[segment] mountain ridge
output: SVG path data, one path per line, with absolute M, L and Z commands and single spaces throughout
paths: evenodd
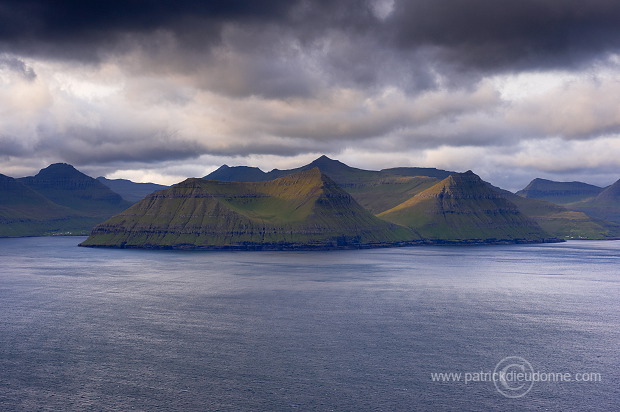
M 169 186 L 152 183 L 139 183 L 126 179 L 108 179 L 102 176 L 95 178 L 100 182 L 129 202 L 134 203 L 140 200 L 149 194 L 159 190 L 162 190 L 169 187 Z
M 584 200 L 590 198 L 594 197 L 601 193 L 604 189 L 600 187 L 577 181 L 569 182 L 560 182 L 539 178 L 535 178 L 523 189 L 516 192 L 516 194 L 522 197 L 549 201 L 558 204 L 566 204 Z
M 96 247 L 191 249 L 207 250 L 277 250 L 362 248 L 409 243 L 419 239 L 409 230 L 381 220 L 363 208 L 345 191 L 340 188 L 317 168 L 265 182 L 225 182 L 193 178 L 148 196 L 130 208 L 95 227 L 91 235 L 81 246 Z
M 314 164 L 326 162 L 338 167 L 340 172 L 334 179 L 339 185 L 353 196 L 357 202 L 377 216 L 402 203 L 445 178 L 456 173 L 439 169 L 410 167 L 386 169 L 379 171 L 362 171 L 367 173 L 360 173 L 341 162 L 322 156 L 311 163 L 298 169 Z M 615 239 L 620 237 L 620 229 L 617 224 L 595 217 L 591 217 L 587 214 L 555 203 L 530 197 L 523 197 L 488 184 L 515 204 L 519 210 L 536 222 L 553 237 L 568 239 Z M 534 179 L 533 182 L 554 184 L 559 183 L 562 189 L 566 189 L 565 184 L 576 183 L 592 190 L 603 189 L 580 182 L 554 182 L 543 179 Z

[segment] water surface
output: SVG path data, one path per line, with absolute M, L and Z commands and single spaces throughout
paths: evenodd
M 198 252 L 121 250 L 78 248 L 81 237 L 0 239 L 0 410 L 219 410 L 223 411 L 324 410 L 349 411 L 386 410 L 614 410 L 620 402 L 620 271 L 620 241 L 575 241 L 559 244 L 457 247 L 419 247 L 348 251 L 306 252 Z M 499 393 L 492 382 L 432 382 L 431 373 L 492 371 L 498 362 L 509 355 L 525 358 L 538 372 L 600 373 L 601 382 L 539 382 L 521 398 L 509 399 Z

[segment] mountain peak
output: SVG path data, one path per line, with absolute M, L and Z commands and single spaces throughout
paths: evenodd
M 336 161 L 332 159 L 325 155 L 321 155 L 319 158 L 315 159 L 312 163 L 326 161 Z
M 225 164 L 214 171 L 203 177 L 207 180 L 228 181 L 248 182 L 252 182 L 268 180 L 265 173 L 260 169 L 256 167 L 242 166 L 235 166 L 231 167 Z
M 442 187 L 444 192 L 449 193 L 453 192 L 462 194 L 473 191 L 477 191 L 490 192 L 480 177 L 470 170 L 463 173 L 456 173 L 451 175 L 439 183 L 436 187 Z
M 319 166 L 317 167 L 326 166 L 348 166 L 341 162 L 330 158 L 325 155 L 323 155 L 311 162 L 308 166 Z
M 519 212 L 516 206 L 494 190 L 478 176 L 470 171 L 463 173 L 455 173 L 397 206 L 378 215 L 387 221 L 414 229 L 423 237 L 434 239 L 456 240 L 474 242 L 490 242 L 504 241 L 508 242 L 541 241 L 548 236 L 538 225 Z
M 41 169 L 37 175 L 35 175 L 35 179 L 47 178 L 70 177 L 74 178 L 93 179 L 79 171 L 73 166 L 69 164 L 65 163 L 54 163 L 45 168 Z
M 120 195 L 114 192 L 101 182 L 77 170 L 71 165 L 64 163 L 55 163 L 43 169 L 36 176 L 20 178 L 19 181 L 57 204 L 88 213 L 92 216 L 109 216 L 129 206 L 129 202 L 124 201 Z

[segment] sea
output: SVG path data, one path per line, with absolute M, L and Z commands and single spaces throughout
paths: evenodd
M 0 411 L 557 411 L 617 411 L 620 406 L 620 241 L 574 241 L 552 244 L 477 246 L 427 246 L 346 251 L 212 252 L 94 249 L 77 247 L 84 237 L 0 238 Z

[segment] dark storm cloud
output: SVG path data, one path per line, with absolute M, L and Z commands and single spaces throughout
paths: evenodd
M 282 18 L 289 6 L 289 1 L 279 0 L 266 2 L 214 0 L 163 0 L 159 1 L 129 0 L 118 2 L 103 0 L 53 0 L 1 0 L 0 5 L 0 41 L 4 49 L 12 52 L 91 61 L 99 59 L 102 51 L 116 48 L 125 34 L 143 34 L 163 30 L 171 31 L 187 46 L 216 41 L 222 22 L 231 21 L 268 21 Z
M 611 51 L 617 51 L 620 45 L 620 2 L 613 0 L 594 0 L 590 1 L 574 0 L 456 0 L 446 1 L 421 0 L 399 2 L 393 20 L 396 27 L 394 34 L 394 43 L 405 49 L 425 46 L 438 48 L 438 52 L 447 61 L 460 67 L 487 70 L 510 70 L 578 66 Z
M 169 28 L 180 32 L 194 27 L 183 24 L 201 20 L 214 22 L 232 20 L 265 20 L 278 19 L 288 10 L 290 2 L 286 0 L 276 0 L 267 2 L 216 0 L 160 0 L 156 1 L 128 0 L 117 2 L 106 0 L 54 0 L 3 0 L 0 4 L 0 16 L 2 23 L 0 30 L 0 39 L 7 41 L 24 39 L 35 41 L 80 41 L 80 35 L 92 39 L 100 39 L 113 31 L 144 32 L 164 28 Z
M 266 2 L 248 1 L 165 0 L 161 1 L 127 0 L 122 2 L 69 0 L 5 0 L 0 2 L 0 41 L 5 50 L 23 53 L 49 53 L 86 59 L 96 58 L 98 52 L 114 50 L 126 34 L 144 35 L 158 31 L 172 32 L 182 48 L 208 48 L 221 40 L 222 29 L 225 24 L 243 25 L 253 32 L 260 33 L 268 26 L 281 27 L 304 48 L 316 47 L 316 39 L 326 38 L 331 31 L 343 34 L 354 42 L 361 41 L 360 47 L 336 49 L 330 58 L 335 70 L 349 62 L 351 76 L 361 83 L 378 81 L 374 70 L 387 49 L 394 50 L 408 62 L 416 56 L 412 51 L 425 48 L 433 49 L 438 63 L 456 68 L 488 71 L 514 69 L 518 66 L 529 68 L 576 66 L 617 49 L 620 44 L 620 2 L 613 0 L 453 0 L 447 1 L 425 0 L 395 2 L 393 13 L 382 19 L 372 14 L 370 3 L 357 1 L 275 0 Z M 248 45 L 252 46 L 252 36 L 247 36 Z

